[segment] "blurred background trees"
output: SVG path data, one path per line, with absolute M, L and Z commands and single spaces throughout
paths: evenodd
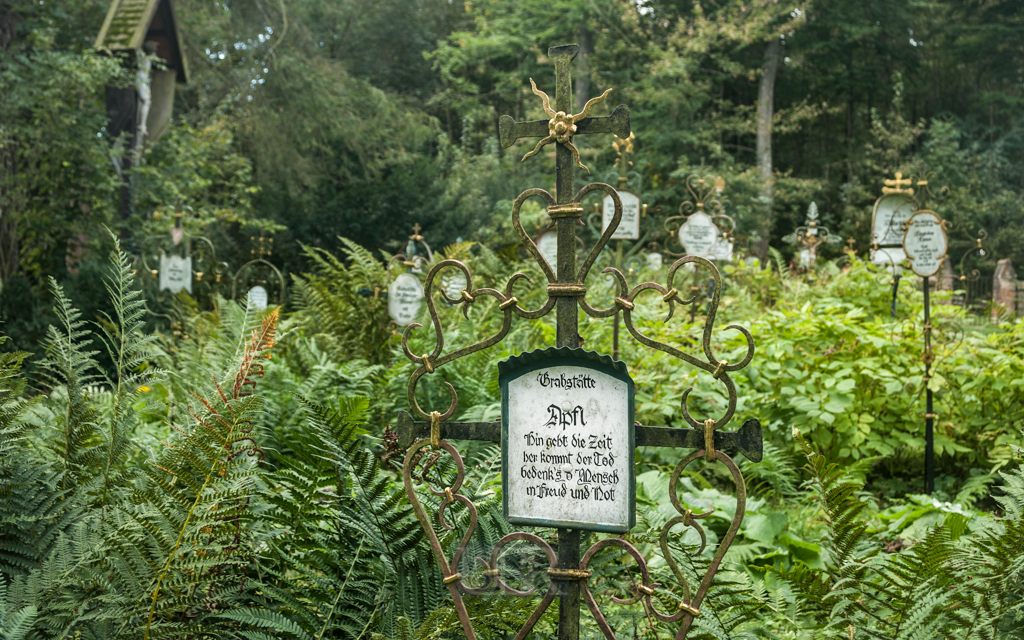
M 148 153 L 139 174 L 138 215 L 129 232 L 137 241 L 160 206 L 202 209 L 227 257 L 248 255 L 246 219 L 281 225 L 275 252 L 288 273 L 306 267 L 302 244 L 337 252 L 341 234 L 369 248 L 395 250 L 416 221 L 436 247 L 462 239 L 508 244 L 508 202 L 525 186 L 550 186 L 551 159 L 519 164 L 523 148 L 499 149 L 498 117 L 540 118 L 539 100 L 529 91 L 529 77 L 548 90 L 553 80 L 545 52 L 552 43 L 580 42 L 576 81 L 577 103 L 610 87 L 616 89 L 600 112 L 622 103 L 630 105 L 637 142 L 634 160 L 653 211 L 675 212 L 684 191 L 681 178 L 702 167 L 723 176 L 745 249 L 760 256 L 791 232 L 812 200 L 818 203 L 824 223 L 866 251 L 871 208 L 884 178 L 898 170 L 934 172 L 932 182 L 952 189 L 939 212 L 991 233 L 989 257 L 1024 261 L 1024 125 L 1024 6 L 1010 0 L 947 0 L 921 5 L 865 0 L 822 1 L 730 0 L 704 4 L 666 0 L 510 1 L 387 0 L 257 0 L 218 2 L 176 1 L 193 80 L 179 90 L 172 129 Z M 81 306 L 90 309 L 89 293 L 76 290 L 75 275 L 108 250 L 96 224 L 116 225 L 117 184 L 105 130 L 102 86 L 126 81 L 117 65 L 90 49 L 108 6 L 107 0 L 4 1 L 0 3 L 0 267 L 4 319 L 33 326 L 43 314 L 26 302 L 43 290 L 42 273 L 54 273 Z M 610 144 L 579 141 L 597 180 L 614 170 Z

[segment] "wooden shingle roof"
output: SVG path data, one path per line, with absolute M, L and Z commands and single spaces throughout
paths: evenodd
M 112 0 L 111 6 L 95 43 L 95 48 L 111 52 L 124 51 L 139 52 L 146 41 L 156 42 L 157 48 L 156 55 L 164 60 L 168 68 L 176 70 L 178 82 L 188 82 L 188 68 L 183 54 L 184 50 L 172 0 Z

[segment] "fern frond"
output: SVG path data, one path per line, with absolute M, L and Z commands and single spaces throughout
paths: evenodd
M 66 296 L 62 287 L 51 277 L 48 285 L 55 301 L 54 310 L 59 322 L 59 327 L 49 326 L 44 342 L 45 356 L 41 363 L 44 383 L 51 389 L 50 403 L 53 407 L 54 423 L 44 443 L 54 457 L 64 475 L 61 480 L 61 488 L 66 489 L 86 480 L 94 473 L 101 456 L 97 412 L 88 399 L 87 388 L 102 381 L 95 359 L 96 351 L 85 350 L 92 344 L 80 313 Z
M 142 392 L 148 389 L 160 372 L 149 368 L 149 364 L 155 355 L 156 336 L 144 333 L 145 315 L 145 303 L 140 290 L 136 289 L 130 257 L 121 249 L 119 238 L 111 232 L 115 247 L 110 254 L 110 272 L 104 277 L 104 284 L 110 298 L 113 317 L 103 312 L 104 322 L 99 323 L 100 337 L 114 366 L 114 378 L 107 382 L 114 391 L 114 406 L 107 419 L 106 442 L 100 503 L 106 505 L 111 484 L 120 484 L 116 479 L 130 442 L 129 434 L 136 421 L 134 405 Z

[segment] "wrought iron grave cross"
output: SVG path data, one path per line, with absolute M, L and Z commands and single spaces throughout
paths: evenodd
M 418 366 L 409 378 L 407 397 L 412 414 L 401 412 L 398 422 L 399 446 L 408 449 L 402 471 L 406 493 L 429 540 L 467 638 L 477 639 L 462 595 L 480 595 L 498 589 L 519 597 L 534 593 L 514 590 L 503 581 L 499 564 L 501 549 L 517 540 L 533 544 L 547 556 L 550 587 L 515 638 L 524 639 L 556 597 L 559 601 L 558 640 L 579 640 L 581 591 L 605 638 L 616 639 L 589 588 L 589 564 L 596 553 L 613 545 L 631 556 L 639 566 L 642 580 L 629 602 L 643 601 L 646 609 L 660 621 L 679 624 L 676 640 L 684 640 L 730 543 L 737 534 L 743 516 L 746 491 L 739 468 L 723 450 L 738 451 L 752 461 L 760 461 L 762 449 L 760 423 L 750 419 L 736 433 L 717 430 L 731 420 L 736 408 L 736 390 L 729 374 L 745 367 L 754 355 L 753 338 L 745 328 L 729 324 L 745 338 L 744 356 L 735 364 L 715 357 L 710 339 L 721 292 L 721 276 L 710 261 L 696 256 L 681 257 L 668 269 L 666 285 L 648 281 L 629 289 L 625 276 L 617 268 L 606 269 L 620 285 L 613 306 L 596 309 L 586 301 L 586 276 L 621 220 L 622 203 L 612 186 L 593 182 L 575 193 L 574 174 L 577 165 L 586 170 L 572 141 L 574 134 L 614 133 L 623 139 L 630 134 L 628 108 L 619 105 L 609 117 L 589 117 L 590 108 L 610 92 L 588 102 L 580 114 L 571 115 L 571 62 L 580 48 L 576 44 L 549 48 L 555 66 L 556 88 L 554 103 L 530 81 L 536 94 L 541 97 L 550 120 L 518 123 L 506 115 L 499 122 L 500 141 L 506 148 L 522 137 L 543 138 L 524 160 L 551 142 L 556 143 L 556 196 L 542 189 L 527 189 L 513 202 L 512 225 L 547 278 L 547 300 L 539 309 L 523 309 L 512 288 L 525 274 L 514 274 L 503 290 L 474 286 L 470 269 L 460 261 L 447 259 L 434 264 L 426 276 L 426 290 L 431 293 L 433 281 L 443 269 L 456 269 L 466 276 L 466 287 L 456 299 L 442 289 L 439 294 L 448 304 L 462 304 L 464 312 L 480 297 L 493 297 L 505 319 L 497 333 L 476 343 L 445 352 L 443 326 L 431 294 L 426 300 L 436 339 L 431 352 L 416 356 L 409 344 L 411 333 L 421 325 L 414 323 L 405 328 L 402 345 L 406 356 Z M 696 449 L 679 462 L 670 482 L 670 497 L 679 514 L 663 526 L 660 547 L 680 586 L 682 598 L 670 613 L 661 613 L 651 599 L 656 590 L 642 554 L 624 538 L 601 539 L 581 556 L 581 531 L 557 525 L 557 551 L 542 537 L 526 531 L 509 534 L 496 543 L 482 573 L 484 586 L 472 587 L 459 570 L 471 565 L 466 556 L 467 546 L 477 526 L 477 513 L 472 501 L 459 493 L 466 475 L 463 460 L 449 440 L 501 441 L 503 422 L 450 423 L 458 402 L 456 389 L 446 381 L 452 399 L 446 411 L 428 411 L 420 406 L 416 393 L 417 381 L 449 362 L 498 344 L 509 332 L 513 316 L 539 320 L 555 309 L 557 320 L 557 350 L 564 357 L 598 360 L 608 357 L 579 351 L 578 310 L 596 318 L 609 318 L 621 311 L 626 330 L 640 343 L 663 352 L 705 372 L 726 387 L 728 405 L 717 419 L 696 420 L 688 411 L 684 391 L 681 404 L 683 417 L 692 429 L 635 425 L 634 445 Z M 737 511 L 698 587 L 692 591 L 669 549 L 668 537 L 673 526 L 693 527 L 705 539 L 699 520 L 712 512 L 694 513 L 680 504 L 675 488 L 686 465 L 701 458 L 726 465 L 737 488 Z M 645 292 L 656 292 L 669 308 L 669 319 L 675 304 L 694 304 L 695 298 L 683 299 L 672 284 L 678 270 L 689 262 L 710 271 L 716 283 L 702 337 L 702 355 L 696 356 L 646 336 L 632 323 L 633 299 Z M 414 486 L 414 468 L 427 448 L 434 449 L 433 459 L 445 452 L 454 459 L 457 474 L 449 487 L 427 489 L 441 501 L 437 516 L 442 526 L 451 529 L 444 512 L 459 502 L 468 511 L 470 524 L 453 556 L 441 544 Z M 582 197 L 594 190 L 608 193 L 615 202 L 615 217 L 577 270 L 575 225 L 583 212 Z M 523 203 L 532 196 L 548 201 L 548 215 L 557 222 L 557 263 L 553 269 L 524 230 L 518 214 Z M 585 522 L 574 520 L 580 528 L 593 529 Z
M 548 96 L 537 89 L 531 78 L 534 93 L 542 97 L 545 110 L 551 119 L 518 123 L 508 115 L 502 116 L 499 121 L 499 133 L 502 146 L 507 148 L 523 137 L 538 137 L 543 138 L 532 151 L 524 156 L 523 160 L 539 152 L 542 147 L 552 141 L 556 142 L 556 204 L 562 206 L 550 208 L 556 223 L 558 253 L 557 265 L 553 265 L 558 285 L 568 293 L 577 284 L 576 255 L 576 223 L 583 209 L 573 202 L 575 191 L 575 167 L 579 166 L 589 173 L 589 169 L 580 163 L 578 151 L 572 143 L 572 136 L 602 133 L 614 133 L 622 139 L 630 135 L 629 108 L 621 104 L 608 117 L 588 117 L 593 104 L 602 102 L 611 90 L 605 91 L 600 97 L 589 100 L 580 114 L 571 115 L 571 63 L 580 50 L 578 44 L 549 47 L 549 56 L 554 60 L 556 87 L 553 108 Z M 579 347 L 577 302 L 573 295 L 559 296 L 556 304 L 557 324 L 557 346 Z

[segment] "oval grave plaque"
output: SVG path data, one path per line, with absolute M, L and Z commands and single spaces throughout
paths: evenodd
M 639 196 L 629 191 L 617 190 L 622 206 L 622 215 L 618 226 L 611 236 L 611 240 L 635 240 L 640 238 L 640 223 L 641 201 Z M 615 211 L 614 201 L 611 195 L 607 195 L 603 198 L 602 233 L 606 230 L 613 220 Z
M 912 271 L 919 276 L 929 277 L 938 272 L 945 257 L 948 244 L 942 221 L 935 212 L 927 210 L 921 210 L 914 213 L 910 218 L 907 224 L 907 229 L 903 239 L 903 249 L 910 263 Z
M 424 295 L 424 290 L 422 285 L 416 277 L 410 273 L 403 273 L 398 275 L 388 288 L 388 310 L 390 316 L 398 326 L 407 326 L 415 320 L 423 303 Z
M 719 239 L 720 232 L 710 216 L 702 211 L 698 211 L 688 217 L 686 221 L 678 230 L 678 237 L 680 242 L 684 247 L 687 254 L 700 257 L 709 257 L 712 250 Z
M 441 283 L 444 291 L 448 298 L 454 300 L 462 300 L 462 291 L 466 289 L 468 283 L 465 274 L 460 271 L 456 271 L 443 277 Z
M 623 363 L 593 352 L 563 347 L 525 353 L 499 363 L 499 382 L 502 393 L 502 476 L 505 519 L 514 524 L 625 533 L 635 525 L 634 404 L 634 384 Z

